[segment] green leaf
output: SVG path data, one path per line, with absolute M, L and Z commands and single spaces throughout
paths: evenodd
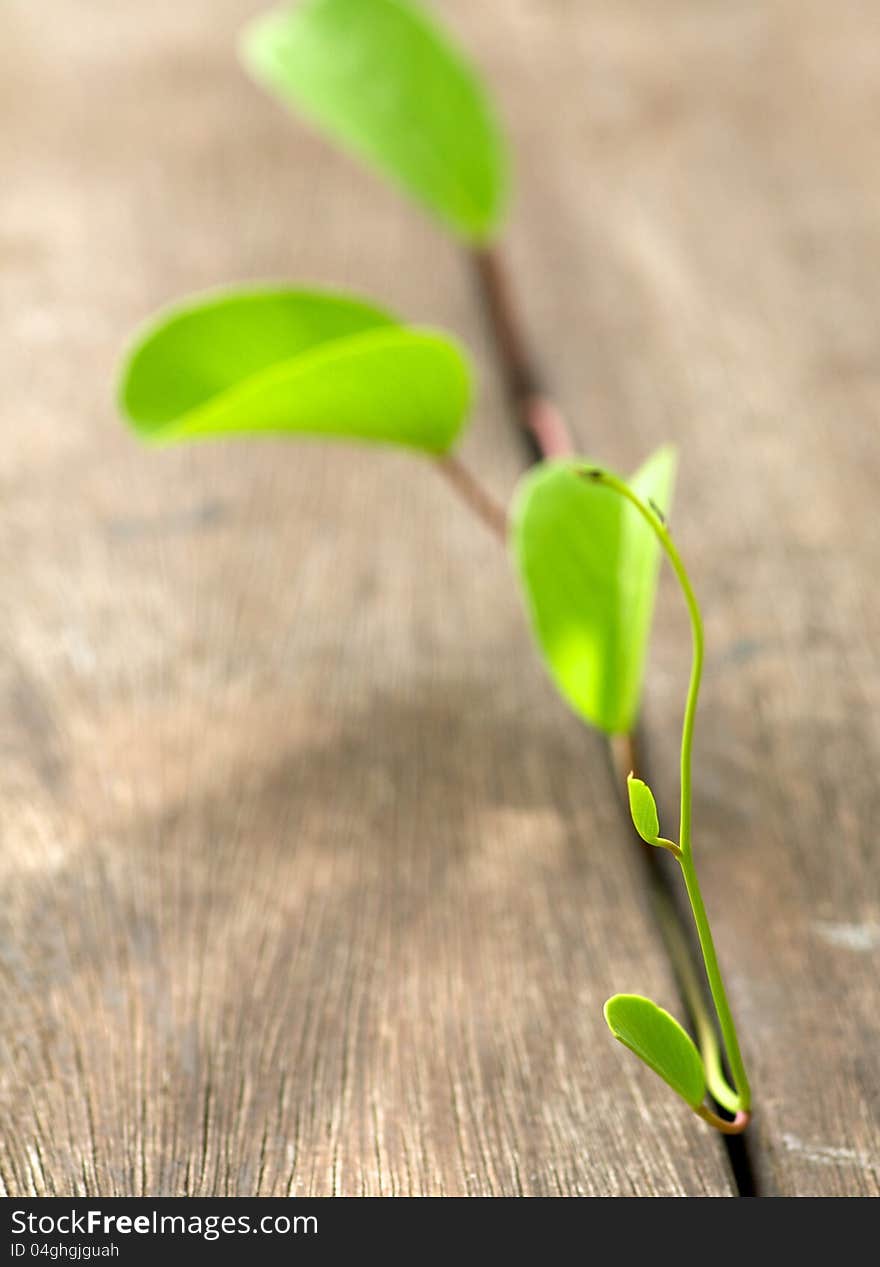
M 646 783 L 630 774 L 627 780 L 630 807 L 633 823 L 639 835 L 649 844 L 657 844 L 660 832 L 658 812 L 652 791 Z
M 505 147 L 489 99 L 474 68 L 419 6 L 404 0 L 308 0 L 293 9 L 281 8 L 257 19 L 244 33 L 241 57 L 254 78 L 362 159 L 391 178 L 465 239 L 486 241 L 498 229 L 506 203 L 508 179 Z
M 605 1019 L 614 1037 L 631 1050 L 693 1108 L 700 1105 L 706 1093 L 706 1079 L 702 1059 L 693 1041 L 674 1017 L 647 998 L 635 995 L 618 994 L 607 1000 L 604 1010 Z
M 397 444 L 438 454 L 449 449 L 461 431 L 470 401 L 470 374 L 466 358 L 454 342 L 438 334 L 405 328 L 389 315 L 362 301 L 327 293 L 267 288 L 202 295 L 156 316 L 138 336 L 122 371 L 119 405 L 141 435 L 160 442 L 230 434 L 289 432 Z
M 512 547 L 535 634 L 548 671 L 565 700 L 584 719 L 610 734 L 630 733 L 637 719 L 661 551 L 654 534 L 633 506 L 610 489 L 578 476 L 569 461 L 541 464 L 523 480 L 511 516 Z M 670 505 L 676 456 L 671 448 L 659 449 L 629 481 L 640 496 L 665 510 Z

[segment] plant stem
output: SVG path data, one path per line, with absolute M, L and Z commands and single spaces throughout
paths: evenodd
M 479 482 L 473 474 L 455 454 L 446 454 L 435 459 L 435 465 L 461 499 L 504 545 L 507 538 L 507 516 L 505 510 Z
M 687 572 L 666 526 L 652 509 L 641 500 L 625 482 L 602 470 L 587 470 L 584 475 L 612 489 L 631 503 L 654 531 L 675 573 L 685 597 L 692 628 L 693 658 L 682 733 L 680 773 L 681 785 L 679 846 L 681 850 L 679 861 L 690 901 L 711 992 L 735 1088 L 735 1101 L 731 1096 L 717 1097 L 724 1107 L 747 1113 L 750 1106 L 750 1089 L 729 1004 L 693 859 L 691 836 L 691 754 L 697 702 L 702 671 L 704 639 L 700 612 Z M 720 1069 L 713 1068 L 713 1081 L 718 1081 Z M 725 1084 L 716 1088 L 727 1091 Z
M 493 332 L 507 390 L 519 421 L 520 427 L 534 461 L 567 456 L 574 454 L 574 443 L 560 410 L 545 392 L 512 295 L 512 289 L 502 257 L 497 247 L 474 250 L 472 257 L 481 294 Z
M 730 1087 L 724 1074 L 720 1048 L 714 1024 L 706 1006 L 703 986 L 698 977 L 692 955 L 669 894 L 658 887 L 655 892 L 655 902 L 666 946 L 692 1020 L 705 1068 L 708 1088 L 715 1101 L 731 1113 L 737 1113 L 740 1098 Z
M 705 1106 L 701 1105 L 694 1110 L 700 1117 L 724 1135 L 740 1135 L 748 1125 L 751 1119 L 750 1111 L 741 1109 L 737 1110 L 734 1119 L 730 1121 L 721 1118 Z
M 542 388 L 532 353 L 524 333 L 503 259 L 495 246 L 473 250 L 472 255 L 481 293 L 493 332 L 508 392 L 533 461 L 571 456 L 574 452 L 574 444 L 562 414 Z M 502 542 L 506 542 L 507 520 L 505 512 L 457 457 L 451 454 L 436 459 L 438 468 L 462 499 Z
M 751 1093 L 739 1045 L 738 1038 L 718 962 L 713 939 L 692 856 L 682 851 L 682 856 L 679 860 L 693 912 L 711 991 L 737 1096 L 736 1105 L 724 1105 L 739 1110 L 748 1111 L 750 1107 Z M 724 1104 L 724 1099 L 716 1095 L 720 1102 Z

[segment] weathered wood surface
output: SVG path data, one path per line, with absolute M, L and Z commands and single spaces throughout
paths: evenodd
M 82 1 L 64 22 L 38 4 L 6 0 L 0 48 L 0 309 L 5 337 L 0 474 L 0 869 L 0 1182 L 7 1193 L 727 1193 L 733 1190 L 720 1143 L 606 1037 L 600 1003 L 612 989 L 639 989 L 679 1009 L 596 740 L 582 733 L 542 680 L 501 553 L 428 469 L 396 455 L 272 442 L 147 453 L 115 421 L 110 384 L 125 331 L 158 304 L 188 290 L 253 276 L 317 279 L 380 295 L 406 315 L 457 329 L 481 361 L 483 389 L 467 455 L 506 496 L 520 468 L 469 274 L 457 252 L 415 212 L 290 120 L 243 79 L 231 48 L 256 0 Z M 880 1188 L 875 985 L 880 907 L 869 812 L 876 805 L 878 660 L 873 491 L 877 481 L 877 320 L 869 280 L 878 257 L 876 25 L 871 5 L 672 3 L 453 2 L 441 6 L 492 76 L 518 145 L 521 195 L 510 233 L 512 260 L 543 360 L 586 448 L 625 468 L 663 438 L 684 447 L 677 529 L 706 609 L 711 653 L 698 739 L 697 824 L 705 885 L 756 1085 L 759 1170 L 768 1191 L 867 1193 Z M 663 595 L 647 717 L 657 778 L 671 791 L 687 647 L 673 590 Z

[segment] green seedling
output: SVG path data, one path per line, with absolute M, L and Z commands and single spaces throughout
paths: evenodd
M 703 1055 L 674 1019 L 648 999 L 628 994 L 616 995 L 605 1004 L 605 1017 L 612 1034 L 665 1080 L 697 1114 L 724 1133 L 740 1133 L 750 1118 L 750 1089 L 698 879 L 693 854 L 691 768 L 692 745 L 704 652 L 702 619 L 692 585 L 663 516 L 651 502 L 643 499 L 633 486 L 603 470 L 588 468 L 580 473 L 586 485 L 628 504 L 652 530 L 675 574 L 685 599 L 692 629 L 693 657 L 682 731 L 680 763 L 680 821 L 678 844 L 662 838 L 654 796 L 644 782 L 631 774 L 627 783 L 634 827 L 647 843 L 668 849 L 679 863 L 689 899 L 733 1085 L 727 1081 L 712 1024 L 702 1007 L 700 991 L 689 991 L 691 1005 L 695 1010 Z M 716 1101 L 735 1117 L 731 1123 L 720 1118 L 702 1102 L 707 1088 Z
M 522 429 L 542 461 L 521 481 L 509 518 L 455 453 L 471 408 L 473 372 L 463 348 L 445 333 L 412 327 L 370 301 L 327 291 L 261 286 L 198 295 L 159 314 L 140 331 L 123 366 L 119 407 L 142 438 L 158 444 L 270 433 L 398 446 L 432 460 L 459 496 L 511 550 L 538 648 L 556 689 L 578 716 L 610 737 L 632 736 L 637 720 L 660 561 L 665 550 L 684 589 L 694 628 L 694 661 L 682 746 L 682 817 L 678 844 L 661 836 L 656 804 L 647 784 L 631 775 L 628 786 L 633 823 L 643 840 L 676 856 L 690 896 L 734 1087 L 725 1080 L 720 1050 L 698 983 L 688 990 L 701 1050 L 670 1015 L 645 998 L 618 994 L 604 1009 L 611 1032 L 661 1076 L 695 1111 L 723 1132 L 740 1130 L 748 1119 L 749 1091 L 693 864 L 690 840 L 690 749 L 702 657 L 702 631 L 692 591 L 665 525 L 674 482 L 675 457 L 671 448 L 660 449 L 625 483 L 572 457 L 573 446 L 561 417 L 540 389 L 495 245 L 509 198 L 509 158 L 488 94 L 473 66 L 445 35 L 411 0 L 306 0 L 255 20 L 242 37 L 242 60 L 257 81 L 425 206 L 473 255 Z M 703 1104 L 707 1089 L 736 1119 L 725 1122 Z

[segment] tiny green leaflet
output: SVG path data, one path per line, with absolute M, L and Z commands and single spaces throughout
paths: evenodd
M 645 782 L 630 773 L 627 783 L 631 816 L 635 827 L 642 839 L 651 844 L 655 844 L 659 838 L 660 827 L 656 804 L 651 790 Z
M 389 314 L 362 300 L 329 292 L 263 287 L 238 289 L 197 296 L 154 317 L 137 336 L 122 370 L 119 396 L 121 409 L 142 436 L 160 442 L 265 432 L 296 433 L 400 445 L 436 455 L 449 451 L 466 421 L 471 395 L 471 376 L 467 358 L 454 340 L 438 333 L 405 327 Z
M 475 69 L 421 6 L 408 0 L 307 0 L 294 7 L 282 7 L 256 19 L 244 32 L 241 49 L 243 63 L 256 80 L 346 148 L 389 177 L 443 221 L 455 234 L 469 242 L 487 242 L 500 227 L 507 201 L 509 163 L 505 143 L 490 100 Z
M 677 856 L 681 854 L 679 848 L 675 843 L 660 836 L 659 818 L 656 803 L 650 787 L 643 781 L 630 772 L 627 779 L 627 787 L 632 821 L 639 835 L 646 843 L 668 849 Z

